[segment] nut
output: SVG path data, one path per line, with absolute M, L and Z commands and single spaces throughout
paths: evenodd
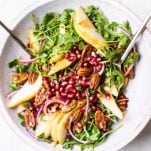
M 25 117 L 25 124 L 27 128 L 34 128 L 36 124 L 33 112 L 28 109 L 25 111 L 24 119 Z
M 89 68 L 84 67 L 79 69 L 78 68 L 77 74 L 80 76 L 86 76 L 90 75 L 91 71 L 91 69 Z
M 79 122 L 74 124 L 72 128 L 72 131 L 78 133 L 82 132 L 83 126 L 82 125 L 82 121 Z
M 101 77 L 100 76 L 98 73 L 94 73 L 91 75 L 90 84 L 90 88 L 95 90 L 95 88 L 96 90 L 99 85 Z
M 28 80 L 29 84 L 32 84 L 30 85 L 34 84 L 38 77 L 38 74 L 36 72 L 32 72 L 29 74 Z
M 79 108 L 73 115 L 73 122 L 76 123 L 81 119 L 83 114 Z
M 46 94 L 46 89 L 45 88 L 41 88 L 37 95 L 36 96 L 34 100 L 34 105 L 37 106 L 41 105 L 44 101 L 45 100 L 47 95 Z
M 72 110 L 77 106 L 77 103 L 74 99 L 70 104 L 66 105 L 63 106 L 62 109 L 63 112 L 68 112 Z
M 18 84 L 24 82 L 26 79 L 27 81 L 28 76 L 28 73 L 13 73 L 12 75 L 11 73 L 11 78 L 13 82 L 18 83 Z
M 123 98 L 123 99 L 118 100 L 118 104 L 117 102 L 118 106 L 122 112 L 125 112 L 128 104 L 128 99 L 127 98 Z
M 81 62 L 82 62 L 86 61 L 87 57 L 89 57 L 91 54 L 92 50 L 92 46 L 90 45 L 86 45 L 83 50 L 82 53 L 81 58 Z
M 95 115 L 95 124 L 97 127 L 98 128 L 104 130 L 102 131 L 107 131 L 107 119 L 104 114 L 101 110 L 98 110 L 96 111 L 94 117 Z

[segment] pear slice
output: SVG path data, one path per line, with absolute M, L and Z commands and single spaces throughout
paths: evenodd
M 109 85 L 111 86 L 107 85 L 105 85 L 104 90 L 117 97 L 118 95 L 118 90 L 114 84 Z
M 48 75 L 51 75 L 60 71 L 70 66 L 73 62 L 68 60 L 64 58 L 65 59 L 63 59 L 59 61 L 54 65 L 52 66 L 50 71 L 49 71 Z
M 112 111 L 112 113 L 120 119 L 123 119 L 123 114 L 117 105 L 115 101 L 115 100 L 111 94 L 109 98 L 108 99 L 105 95 L 101 95 L 100 99 L 101 101 L 105 106 L 106 107 Z
M 43 115 L 43 117 L 38 119 L 38 122 L 35 133 L 35 136 L 38 137 L 43 134 L 44 139 L 45 138 L 48 138 L 50 136 L 51 130 L 51 125 L 52 121 L 51 118 L 52 120 L 52 115 L 50 114 L 48 115 Z
M 51 128 L 51 135 L 52 139 L 56 144 L 58 142 L 57 135 L 56 136 L 57 127 L 60 123 L 61 119 L 63 118 L 64 114 L 62 111 L 58 111 L 60 112 L 54 113 L 55 114 L 51 124 L 52 125 Z
M 68 125 L 69 121 L 69 117 L 78 109 L 83 106 L 85 102 L 83 101 L 79 101 L 77 107 L 71 111 L 65 114 L 62 118 L 58 125 L 56 125 L 57 129 L 56 133 L 57 139 L 59 144 L 63 144 L 66 138 Z
M 106 41 L 104 39 L 100 34 L 96 32 L 96 29 L 92 23 L 87 16 L 83 8 L 81 7 L 80 7 L 76 10 L 74 20 L 74 27 L 79 36 L 88 43 L 90 44 L 97 49 L 104 50 L 107 46 L 108 48 L 108 45 Z
M 12 97 L 10 100 L 10 102 L 8 104 L 8 108 L 12 108 L 18 106 L 18 105 L 30 100 L 31 99 L 35 96 L 42 86 L 42 77 L 40 74 L 34 84 L 29 84 L 28 80 L 19 91 L 18 89 L 18 92 L 13 96 Z
M 37 52 L 40 50 L 40 45 L 38 41 L 36 36 L 34 35 L 34 31 L 31 27 L 28 32 L 28 39 L 30 47 L 32 50 L 32 51 Z
M 64 53 L 60 54 L 58 54 L 54 56 L 50 59 L 50 63 L 55 63 L 63 59 L 64 57 Z

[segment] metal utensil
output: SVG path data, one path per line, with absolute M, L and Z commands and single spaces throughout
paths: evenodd
M 132 40 L 127 48 L 123 54 L 119 62 L 120 63 L 115 64 L 121 69 L 121 66 L 127 57 L 128 55 L 135 43 L 140 34 L 143 33 L 144 29 L 145 29 L 146 25 L 150 19 L 151 17 L 151 10 L 149 14 L 150 15 L 148 15 L 138 30 Z
M 0 24 L 11 36 L 24 50 L 31 56 L 33 56 L 33 54 L 26 46 L 13 32 L 1 21 L 0 20 Z

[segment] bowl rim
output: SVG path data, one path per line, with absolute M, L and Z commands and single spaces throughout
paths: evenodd
M 10 129 L 11 129 L 16 136 L 22 140 L 22 141 L 33 149 L 37 150 L 41 150 L 42 149 L 47 150 L 47 149 L 39 145 L 35 146 L 35 143 L 31 141 L 30 143 L 27 138 L 29 138 L 29 137 L 25 135 L 18 129 L 16 125 L 12 120 L 8 114 L 6 110 L 7 110 L 5 106 L 3 105 L 3 101 L 0 101 L 0 109 L 1 107 L 0 113 Z M 148 110 L 145 114 L 143 120 L 138 125 L 135 130 L 126 140 L 124 138 L 124 141 L 117 144 L 112 144 L 111 146 L 112 150 L 114 148 L 114 150 L 118 150 L 122 148 L 132 141 L 144 128 L 148 122 L 151 118 L 151 103 L 150 106 Z M 23 18 L 29 13 L 33 10 L 37 8 L 50 2 L 56 1 L 54 0 L 45 0 L 41 1 L 37 0 L 36 1 L 27 6 L 26 8 L 22 10 L 20 14 L 16 16 L 13 20 L 9 25 L 10 29 L 14 29 L 20 21 Z M 104 3 L 110 4 L 111 6 L 122 7 L 122 10 L 129 13 L 130 15 L 134 17 L 139 24 L 141 23 L 141 21 L 139 17 L 127 7 L 119 1 L 117 0 L 97 0 Z M 7 39 L 2 43 L 2 46 L 0 52 L 0 58 L 4 48 L 4 47 L 7 43 L 8 40 L 10 36 L 4 32 L 2 32 L 2 36 Z M 151 33 L 147 28 L 146 30 L 149 35 L 149 37 L 151 37 Z M 0 96 L 0 100 L 2 100 L 1 94 Z M 106 149 L 108 150 L 109 149 L 110 151 L 110 147 Z M 115 148 L 113 147 L 115 146 Z

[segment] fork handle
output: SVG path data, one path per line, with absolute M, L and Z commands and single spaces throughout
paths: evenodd
M 150 19 L 151 17 L 151 10 L 149 14 L 150 15 L 148 15 L 138 30 L 134 36 L 132 40 L 127 48 L 122 56 L 120 61 L 122 61 L 120 63 L 122 64 L 124 62 L 128 55 L 135 43 L 138 37 L 144 30 L 146 26 L 146 25 Z
M 32 52 L 29 50 L 28 49 L 26 46 L 27 45 L 23 45 L 25 44 L 12 32 L 1 20 L 0 23 L 0 24 L 11 36 L 24 50 L 31 56 L 33 56 Z

